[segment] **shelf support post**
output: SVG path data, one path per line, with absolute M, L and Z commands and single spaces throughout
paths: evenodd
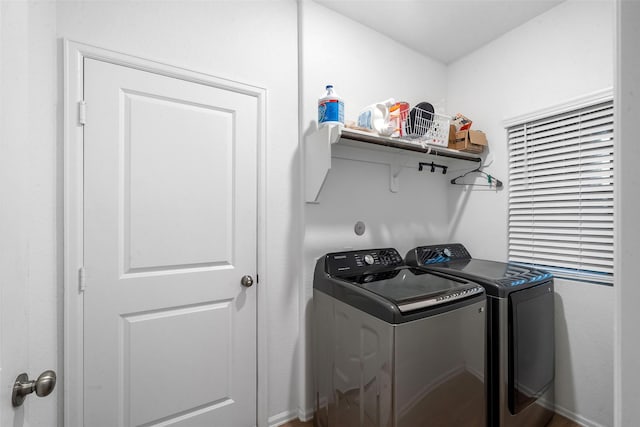
M 389 187 L 391 192 L 396 193 L 400 191 L 400 181 L 399 176 L 402 170 L 410 159 L 410 157 L 402 154 L 394 155 L 389 163 L 390 182 Z

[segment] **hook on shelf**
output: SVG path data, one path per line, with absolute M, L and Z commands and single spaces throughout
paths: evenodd
M 428 163 L 424 162 L 419 162 L 418 167 L 418 171 L 423 171 L 424 166 L 430 166 L 430 171 L 433 173 L 437 167 L 442 169 L 442 173 L 445 174 L 447 173 L 447 169 L 448 167 L 444 165 L 440 165 L 433 162 Z

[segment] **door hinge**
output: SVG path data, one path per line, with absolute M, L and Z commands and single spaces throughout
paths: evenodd
M 86 102 L 83 100 L 78 102 L 78 120 L 80 125 L 85 125 L 86 123 Z
M 86 275 L 84 267 L 81 267 L 78 272 L 78 274 L 79 292 L 82 293 L 86 290 Z

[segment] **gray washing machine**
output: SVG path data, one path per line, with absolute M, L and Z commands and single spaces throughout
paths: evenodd
M 553 275 L 545 271 L 521 265 L 473 258 L 462 244 L 443 244 L 418 247 L 408 252 L 405 261 L 407 265 L 418 266 L 425 271 L 450 275 L 479 283 L 485 288 L 487 299 L 487 400 L 488 425 L 492 427 L 541 427 L 546 425 L 553 416 L 555 364 L 554 289 Z
M 314 423 L 316 427 L 355 427 L 485 426 L 485 308 L 486 300 L 483 287 L 470 281 L 433 274 L 405 266 L 402 257 L 394 248 L 329 253 L 317 261 L 314 277 L 313 353 L 315 400 Z

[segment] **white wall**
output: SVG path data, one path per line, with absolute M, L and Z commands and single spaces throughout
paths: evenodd
M 475 52 L 449 65 L 447 102 L 451 112 L 461 112 L 473 119 L 473 127 L 486 132 L 490 146 L 487 158 L 487 171 L 507 183 L 508 173 L 508 156 L 505 131 L 502 124 L 504 119 L 550 107 L 580 96 L 613 86 L 614 7 L 611 1 L 581 1 L 569 0 L 510 32 Z M 568 281 L 557 280 L 556 328 L 558 335 L 557 362 L 557 403 L 559 411 L 587 424 L 613 425 L 613 328 L 614 288 Z M 450 190 L 450 209 L 457 214 L 451 225 L 452 238 L 468 246 L 473 256 L 480 258 L 505 259 L 507 255 L 507 188 L 502 191 L 467 191 L 463 187 Z
M 2 198 L 0 216 L 0 279 L 3 302 L 0 363 L 6 378 L 25 369 L 34 377 L 45 369 L 54 368 L 61 374 L 61 335 L 62 313 L 58 299 L 62 291 L 61 270 L 62 160 L 61 118 L 62 90 L 62 54 L 60 38 L 65 38 L 265 88 L 267 92 L 267 277 L 260 277 L 260 292 L 267 292 L 269 329 L 268 371 L 269 387 L 268 415 L 280 414 L 296 407 L 296 342 L 298 331 L 298 274 L 295 269 L 300 239 L 297 224 L 298 189 L 297 36 L 297 6 L 294 0 L 269 1 L 141 2 L 123 1 L 96 2 L 74 1 L 46 2 L 1 2 L 1 104 L 0 187 Z M 60 407 L 62 388 L 61 384 L 53 395 L 44 399 L 28 398 L 25 412 L 0 409 L 0 425 L 54 425 Z M 9 382 L 2 384 L 2 400 L 9 403 Z M 12 336 L 26 335 L 23 347 L 16 346 Z M 17 351 L 24 353 L 24 357 L 10 354 Z
M 418 161 L 409 161 L 400 174 L 400 192 L 390 193 L 388 167 L 373 162 L 389 159 L 388 155 L 380 156 L 346 149 L 339 151 L 346 157 L 371 158 L 372 162 L 335 159 L 317 204 L 305 204 L 305 252 L 314 259 L 330 250 L 339 250 L 345 246 L 356 247 L 370 247 L 374 245 L 395 245 L 400 250 L 408 250 L 412 244 L 425 238 L 446 237 L 447 209 L 443 201 L 446 196 L 445 176 L 440 173 L 417 172 Z M 424 100 L 444 106 L 446 83 L 445 66 L 396 43 L 388 38 L 311 1 L 302 3 L 301 34 L 301 130 L 305 135 L 316 129 L 317 111 L 317 100 L 323 92 L 325 84 L 332 82 L 345 101 L 345 119 L 355 121 L 359 110 L 374 102 L 392 97 L 415 104 Z M 364 220 L 369 226 L 364 236 L 356 237 L 352 227 L 358 219 Z M 311 277 L 307 276 L 306 285 L 311 285 Z
M 615 372 L 616 388 L 615 392 L 616 414 L 615 425 L 621 427 L 637 426 L 640 419 L 640 403 L 638 388 L 640 381 L 639 357 L 640 351 L 640 337 L 637 326 L 640 322 L 640 312 L 637 305 L 640 300 L 640 289 L 637 278 L 637 266 L 640 253 L 640 228 L 638 220 L 640 213 L 640 205 L 638 197 L 640 150 L 637 127 L 640 120 L 640 80 L 637 73 L 640 68 L 640 28 L 637 24 L 640 20 L 640 3 L 633 1 L 617 0 L 617 45 L 616 60 L 617 68 L 616 79 L 619 120 L 617 130 L 621 144 L 617 152 L 618 172 L 616 177 L 618 186 L 617 222 L 618 221 L 616 270 L 619 275 L 616 285 L 616 345 Z
M 350 248 L 395 247 L 404 255 L 409 248 L 419 245 L 446 239 L 448 216 L 445 201 L 448 175 L 417 171 L 418 160 L 411 160 L 400 174 L 400 191 L 392 194 L 389 189 L 389 166 L 373 162 L 391 158 L 350 150 L 340 150 L 348 156 L 368 158 L 370 162 L 334 159 L 317 204 L 305 204 L 304 209 L 304 267 L 301 321 L 308 329 L 301 332 L 300 340 L 305 349 L 309 349 L 312 279 L 316 259 L 326 253 Z M 369 104 L 392 97 L 399 101 L 406 101 L 413 105 L 425 100 L 444 108 L 446 85 L 446 66 L 417 53 L 376 32 L 311 1 L 302 1 L 301 6 L 301 134 L 305 135 L 316 129 L 317 101 L 323 92 L 325 84 L 332 83 L 345 102 L 345 119 L 355 121 L 360 110 Z M 301 394 L 301 412 L 309 416 L 313 406 L 311 398 L 311 361 L 309 357 L 301 359 L 301 386 L 306 392 Z M 355 236 L 354 227 L 357 220 L 363 221 L 367 227 L 364 236 Z
M 26 419 L 33 425 L 50 425 L 57 417 L 61 386 L 45 399 L 30 397 L 20 409 L 15 410 L 10 406 L 13 381 L 20 372 L 27 372 L 32 379 L 48 368 L 60 371 L 61 360 L 57 351 L 59 336 L 58 298 L 62 294 L 59 284 L 59 229 L 60 211 L 57 206 L 59 182 L 57 135 L 57 64 L 55 34 L 55 3 L 6 2 L 0 3 L 0 363 L 2 383 L 0 387 L 0 426 L 19 426 Z

